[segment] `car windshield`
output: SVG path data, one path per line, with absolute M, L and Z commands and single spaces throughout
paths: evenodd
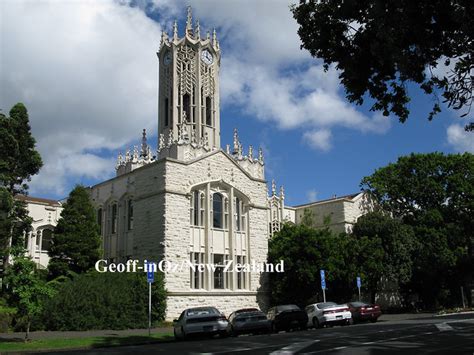
M 277 308 L 278 312 L 293 310 L 299 310 L 298 306 L 294 305 L 281 305 L 283 306 L 278 306 Z
M 318 303 L 317 305 L 319 309 L 323 309 L 331 307 L 337 306 L 337 304 L 333 302 L 326 302 L 324 303 Z
M 187 310 L 187 314 L 188 316 L 207 315 L 214 314 L 218 313 L 216 309 L 214 308 L 206 307 L 202 307 L 204 308 L 195 308 Z

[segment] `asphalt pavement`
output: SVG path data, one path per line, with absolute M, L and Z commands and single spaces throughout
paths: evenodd
M 198 338 L 187 341 L 109 348 L 101 348 L 90 350 L 59 352 L 54 352 L 54 354 L 163 354 L 315 354 L 408 354 L 474 354 L 474 314 L 461 314 L 442 317 L 424 317 L 408 320 L 392 320 L 346 326 L 318 329 L 310 329 L 306 331 L 283 332 L 269 335 L 241 336 L 234 338 Z

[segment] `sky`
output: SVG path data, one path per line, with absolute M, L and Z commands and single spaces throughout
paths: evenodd
M 45 165 L 30 183 L 30 195 L 56 199 L 64 198 L 76 184 L 92 185 L 114 176 L 118 151 L 139 143 L 142 129 L 147 128 L 150 145 L 156 147 L 157 136 L 158 61 L 156 55 L 163 30 L 171 34 L 173 20 L 177 19 L 182 37 L 187 5 L 192 5 L 194 20 L 199 20 L 203 30 L 216 28 L 222 54 L 220 77 L 221 115 L 221 145 L 232 144 L 233 129 L 237 128 L 245 151 L 251 145 L 264 148 L 266 179 L 284 186 L 287 206 L 358 192 L 361 179 L 403 155 L 439 151 L 447 153 L 474 152 L 474 139 L 462 129 L 467 121 L 459 119 L 459 113 L 445 108 L 431 123 L 426 119 L 434 102 L 410 85 L 410 117 L 405 124 L 370 111 L 370 105 L 357 106 L 347 101 L 336 70 L 324 71 L 320 61 L 301 48 L 297 33 L 298 25 L 291 15 L 290 6 L 295 1 L 265 0 L 256 1 L 166 0 L 38 1 L 6 0 L 0 2 L 0 108 L 6 114 L 16 102 L 23 102 L 28 108 L 32 130 Z

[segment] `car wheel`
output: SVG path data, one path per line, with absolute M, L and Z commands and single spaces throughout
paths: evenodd
M 181 338 L 182 340 L 186 340 L 187 336 L 184 331 L 184 329 L 185 328 L 181 327 Z
M 377 318 L 376 318 L 369 320 L 373 323 L 376 323 L 377 322 Z
M 301 324 L 300 326 L 300 330 L 304 331 L 307 330 L 307 324 L 305 323 L 306 324 Z
M 349 325 L 353 325 L 354 323 L 354 319 L 352 318 L 350 318 L 347 323 Z
M 175 340 L 180 340 L 180 339 L 177 333 L 175 327 L 173 331 Z
M 271 332 L 274 333 L 278 333 L 278 330 L 275 324 L 276 323 L 272 323 L 271 328 Z
M 318 317 L 313 317 L 313 325 L 315 329 L 316 327 L 316 329 L 321 327 L 318 319 L 316 318 Z
M 225 329 L 224 331 L 220 331 L 219 333 L 219 337 L 222 338 L 226 338 L 228 335 L 227 331 Z

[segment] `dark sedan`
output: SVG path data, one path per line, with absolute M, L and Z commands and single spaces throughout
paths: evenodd
M 375 323 L 380 316 L 381 312 L 380 307 L 377 305 L 356 301 L 348 303 L 347 304 L 352 315 L 353 322 L 370 321 Z
M 273 331 L 277 332 L 281 330 L 302 329 L 307 329 L 308 317 L 305 311 L 301 310 L 298 306 L 294 305 L 280 305 L 270 309 L 267 314 L 268 319 L 271 321 Z
M 259 333 L 266 333 L 271 331 L 271 322 L 267 318 L 265 314 L 259 310 L 255 308 L 248 309 L 242 309 L 234 312 L 228 317 L 229 324 L 227 329 L 228 333 L 234 336 L 237 336 L 241 334 L 252 333 L 252 334 Z

